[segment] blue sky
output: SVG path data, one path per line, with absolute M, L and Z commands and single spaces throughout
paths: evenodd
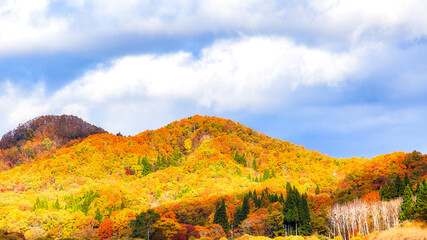
M 196 114 L 213 115 L 232 119 L 273 137 L 280 138 L 335 157 L 369 157 L 395 151 L 427 151 L 427 22 L 427 2 L 422 0 L 378 0 L 374 1 L 302 0 L 215 0 L 197 1 L 103 0 L 2 0 L 0 6 L 0 135 L 41 114 L 74 114 L 113 133 L 133 135 L 145 130 L 158 128 L 172 121 Z

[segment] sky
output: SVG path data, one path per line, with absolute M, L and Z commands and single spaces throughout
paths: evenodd
M 150 129 L 157 129 L 173 121 L 197 114 L 228 118 L 273 137 L 292 142 L 334 157 L 370 157 L 396 151 L 408 152 L 416 150 L 427 153 L 427 16 L 427 1 L 423 0 L 214 0 L 31 0 L 0 0 L 0 135 L 37 116 L 51 114 L 73 114 L 112 133 L 131 135 Z

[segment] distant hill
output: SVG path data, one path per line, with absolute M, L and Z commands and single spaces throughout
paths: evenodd
M 295 199 L 306 198 L 310 207 L 313 231 L 327 236 L 329 232 L 330 210 L 334 203 L 351 201 L 356 198 L 378 199 L 381 188 L 396 181 L 397 177 L 411 183 L 414 192 L 427 173 L 427 156 L 415 151 L 411 153 L 397 152 L 378 156 L 374 158 L 334 158 L 292 143 L 267 136 L 239 123 L 223 118 L 198 115 L 176 121 L 156 130 L 147 130 L 135 136 L 127 137 L 110 134 L 75 117 L 68 116 L 59 121 L 61 117 L 37 118 L 4 136 L 6 149 L 1 150 L 1 158 L 9 161 L 2 166 L 5 171 L 0 172 L 0 230 L 10 228 L 14 231 L 24 233 L 28 240 L 46 236 L 70 238 L 96 239 L 101 222 L 112 219 L 115 237 L 126 239 L 130 233 L 130 221 L 140 212 L 152 207 L 163 216 L 158 228 L 164 227 L 153 239 L 189 239 L 183 235 L 196 231 L 198 237 L 206 236 L 210 239 L 218 239 L 226 234 L 213 223 L 218 202 L 224 201 L 229 221 L 238 216 L 236 208 L 241 210 L 244 196 L 250 196 L 248 218 L 243 218 L 240 227 L 234 225 L 236 237 L 245 234 L 271 236 L 284 233 L 283 226 L 285 199 L 290 185 L 303 194 Z M 21 159 L 20 163 L 10 163 L 13 159 Z
M 90 124 L 75 116 L 67 115 L 56 116 L 52 115 L 38 117 L 18 126 L 17 128 L 7 133 L 1 138 L 0 143 L 1 154 L 0 159 L 6 166 L 11 167 L 21 164 L 23 162 L 29 162 L 41 155 L 46 153 L 53 148 L 59 148 L 73 140 L 79 139 L 83 139 L 93 134 L 105 133 L 106 131 L 100 128 Z

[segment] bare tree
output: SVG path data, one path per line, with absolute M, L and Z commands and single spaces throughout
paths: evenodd
M 337 234 L 346 240 L 356 236 L 354 235 L 358 232 L 364 236 L 368 235 L 373 231 L 378 231 L 397 226 L 399 223 L 399 217 L 401 210 L 402 198 L 398 198 L 387 202 L 383 201 L 373 202 L 366 202 L 359 199 L 354 200 L 354 201 L 342 204 L 334 204 L 331 209 L 330 222 L 330 233 L 334 238 Z

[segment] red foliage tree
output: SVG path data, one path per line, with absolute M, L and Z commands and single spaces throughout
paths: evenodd
M 98 231 L 98 235 L 100 238 L 101 239 L 108 239 L 112 236 L 113 228 L 113 223 L 112 219 L 108 218 L 101 223 Z

